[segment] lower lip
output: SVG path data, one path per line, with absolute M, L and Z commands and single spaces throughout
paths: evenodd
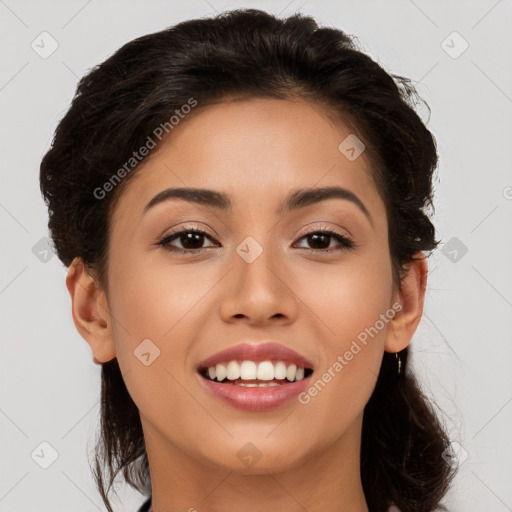
M 301 380 L 275 386 L 261 387 L 245 387 L 232 384 L 225 384 L 212 381 L 205 378 L 198 374 L 199 378 L 211 393 L 226 403 L 240 409 L 255 411 L 265 411 L 280 407 L 288 403 L 299 394 L 308 386 L 311 376 Z

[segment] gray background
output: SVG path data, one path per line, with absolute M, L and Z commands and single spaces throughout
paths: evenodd
M 510 440 L 512 413 L 512 336 L 510 327 L 512 315 L 512 170 L 510 153 L 512 101 L 512 4 L 511 0 L 469 2 L 412 0 L 390 1 L 279 1 L 223 2 L 219 0 L 125 2 L 92 0 L 48 2 L 0 0 L 0 59 L 1 157 L 0 220 L 3 247 L 0 271 L 1 364 L 0 443 L 0 510 L 15 512 L 105 511 L 87 464 L 87 453 L 92 451 L 99 413 L 100 367 L 93 364 L 90 349 L 74 328 L 65 280 L 66 270 L 52 253 L 45 252 L 47 211 L 39 192 L 38 176 L 40 160 L 50 143 L 54 128 L 69 105 L 79 77 L 127 41 L 187 19 L 213 14 L 230 8 L 251 6 L 288 16 L 298 10 L 315 16 L 321 24 L 335 26 L 357 36 L 366 51 L 389 71 L 413 78 L 432 111 L 428 126 L 436 136 L 440 156 L 435 205 L 435 223 L 443 243 L 429 261 L 430 273 L 424 318 L 414 338 L 412 364 L 428 397 L 435 397 L 451 436 L 460 471 L 446 504 L 454 511 L 512 511 L 512 444 Z M 140 495 L 121 486 L 116 511 L 134 511 L 143 500 Z M 54 43 L 59 47 L 50 55 L 40 55 L 51 50 Z

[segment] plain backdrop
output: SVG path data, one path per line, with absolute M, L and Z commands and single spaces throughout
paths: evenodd
M 512 256 L 512 159 L 511 155 L 512 77 L 512 1 L 450 1 L 414 0 L 386 1 L 237 1 L 205 0 L 183 1 L 28 1 L 0 0 L 0 104 L 1 154 L 0 221 L 2 240 L 0 279 L 1 346 L 0 351 L 0 510 L 12 512 L 84 512 L 105 510 L 87 465 L 99 419 L 100 367 L 93 363 L 91 352 L 73 324 L 63 265 L 46 247 L 48 213 L 39 191 L 39 166 L 57 123 L 69 106 L 79 77 L 131 39 L 187 19 L 207 16 L 236 7 L 256 7 L 284 16 L 298 11 L 315 16 L 320 24 L 337 27 L 357 36 L 365 51 L 389 71 L 412 78 L 433 112 L 420 111 L 437 140 L 440 162 L 436 181 L 435 222 L 442 244 L 429 260 L 430 272 L 425 314 L 412 343 L 412 369 L 417 373 L 427 396 L 434 399 L 450 432 L 459 473 L 445 503 L 453 512 L 512 511 L 512 371 Z M 144 497 L 121 485 L 115 511 L 135 511 Z

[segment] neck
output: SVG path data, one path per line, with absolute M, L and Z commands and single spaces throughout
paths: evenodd
M 246 512 L 255 512 L 263 510 L 286 510 L 290 512 L 317 512 L 328 510 L 339 512 L 368 512 L 360 476 L 360 447 L 362 414 L 336 442 L 322 446 L 320 441 L 314 454 L 299 460 L 294 460 L 288 468 L 277 472 L 264 466 L 264 456 L 259 460 L 249 472 L 241 473 L 229 467 L 216 466 L 207 461 L 198 461 L 162 436 L 160 432 L 142 419 L 152 485 L 152 503 L 151 512 L 196 512 L 202 510 L 213 512 L 240 509 Z

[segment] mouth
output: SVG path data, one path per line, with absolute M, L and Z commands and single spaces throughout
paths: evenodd
M 244 387 L 264 387 L 281 386 L 293 382 L 300 381 L 312 375 L 313 369 L 308 367 L 298 366 L 293 363 L 287 363 L 281 360 L 268 360 L 262 361 L 242 360 L 233 360 L 220 363 L 213 366 L 204 367 L 200 367 L 198 371 L 201 376 L 206 379 L 213 382 L 234 385 Z
M 271 342 L 262 344 L 243 343 L 226 349 L 208 358 L 197 366 L 197 373 L 201 383 L 210 395 L 233 407 L 253 411 L 264 411 L 277 408 L 289 403 L 301 393 L 309 384 L 314 371 L 313 364 L 304 357 L 293 350 L 279 343 Z

